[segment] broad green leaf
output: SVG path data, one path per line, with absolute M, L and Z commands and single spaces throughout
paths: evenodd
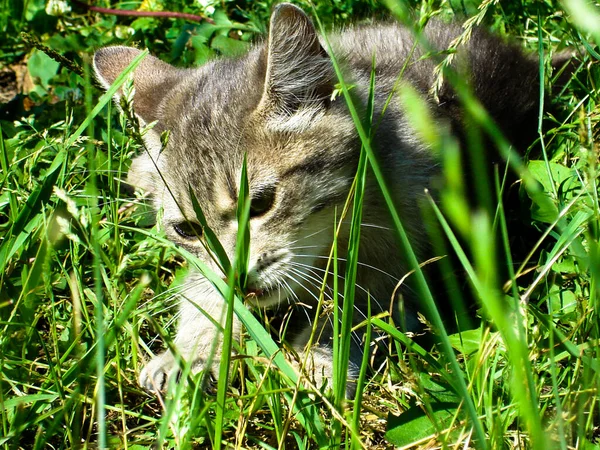
M 449 339 L 453 347 L 465 355 L 469 355 L 474 353 L 478 351 L 482 344 L 482 338 L 483 332 L 481 328 L 476 329 L 468 330 L 457 333 L 449 336 Z
M 35 79 L 39 79 L 41 85 L 45 88 L 49 88 L 50 80 L 57 74 L 60 64 L 39 50 L 35 50 L 28 61 L 27 65 L 30 75 Z
M 386 436 L 388 441 L 397 446 L 405 446 L 442 431 L 449 427 L 457 415 L 460 398 L 449 386 L 444 384 L 425 373 L 420 373 L 420 384 L 422 391 L 422 406 L 414 405 L 398 416 L 389 415 Z
M 557 262 L 552 265 L 552 271 L 559 273 L 566 274 L 574 274 L 578 272 L 578 271 L 575 265 L 575 259 L 572 257 L 567 257 Z
M 553 286 L 550 292 L 550 299 L 552 303 L 552 310 L 554 315 L 566 318 L 566 315 L 575 311 L 578 305 L 577 300 L 575 293 L 569 290 L 559 288 L 558 286 Z
M 434 435 L 437 431 L 432 419 L 439 425 L 439 431 L 443 431 L 451 422 L 457 411 L 457 403 L 452 403 L 432 402 L 431 406 L 433 417 L 428 417 L 424 410 L 417 406 L 413 406 L 399 416 L 388 415 L 388 419 L 387 430 L 385 436 L 387 441 L 396 446 L 400 447 L 404 447 L 423 439 Z
M 243 54 L 248 50 L 249 44 L 246 42 L 230 38 L 226 36 L 218 35 L 212 40 L 211 47 L 219 51 L 222 55 L 227 56 L 235 56 Z
M 527 192 L 532 201 L 531 214 L 532 219 L 544 223 L 552 223 L 558 218 L 558 210 L 549 193 L 543 192 L 537 192 L 533 193 Z
M 549 166 L 552 179 L 551 179 L 547 169 L 545 161 L 539 160 L 533 160 L 529 161 L 528 168 L 532 176 L 541 183 L 545 192 L 553 192 L 552 182 L 554 182 L 556 186 L 559 186 L 569 179 L 577 177 L 572 169 L 557 163 L 549 162 Z

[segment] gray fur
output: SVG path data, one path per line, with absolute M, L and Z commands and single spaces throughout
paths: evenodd
M 136 113 L 146 122 L 158 121 L 148 139 L 150 151 L 134 160 L 128 180 L 151 193 L 156 207 L 164 209 L 163 225 L 168 236 L 216 268 L 198 240 L 181 238 L 173 226 L 195 216 L 187 190 L 191 185 L 209 223 L 229 255 L 233 254 L 237 227 L 234 219 L 242 158 L 246 154 L 251 195 L 266 189 L 276 189 L 272 208 L 251 220 L 250 286 L 261 293 L 254 302 L 262 307 L 296 303 L 314 306 L 332 240 L 334 216 L 340 213 L 355 174 L 361 144 L 343 98 L 331 99 L 336 80 L 332 64 L 308 17 L 294 5 L 282 4 L 275 8 L 271 21 L 269 39 L 238 59 L 218 59 L 198 68 L 179 70 L 149 56 L 134 73 Z M 535 62 L 521 55 L 518 50 L 476 30 L 468 45 L 459 49 L 455 66 L 468 75 L 475 93 L 508 133 L 535 108 L 538 82 Z M 402 218 L 421 260 L 429 257 L 418 204 L 437 173 L 437 161 L 425 144 L 419 141 L 402 112 L 400 102 L 392 101 L 377 130 L 373 143 Z M 376 59 L 376 118 L 414 46 L 411 32 L 391 23 L 352 28 L 329 37 L 334 52 L 345 72 L 345 82 L 356 85 L 352 92 L 365 104 L 373 54 Z M 389 214 L 372 179 L 368 179 L 361 235 L 358 281 L 356 321 L 364 317 L 368 290 L 375 301 L 373 313 L 389 309 L 394 286 L 408 272 L 389 222 Z M 224 301 L 197 272 L 190 275 L 175 343 L 182 356 L 200 370 L 219 341 L 215 326 L 197 309 L 196 304 L 222 324 Z M 445 84 L 436 102 L 428 93 L 434 82 L 434 62 L 417 49 L 404 73 L 403 82 L 412 84 L 428 100 L 432 113 L 440 121 L 457 128 L 463 120 L 453 91 Z M 124 47 L 111 47 L 99 50 L 94 57 L 95 74 L 108 87 L 139 51 Z M 151 390 L 160 389 L 177 368 L 169 350 L 151 361 L 140 374 L 140 384 Z M 311 354 L 317 382 L 331 377 L 330 327 L 325 319 L 319 343 Z M 445 49 L 460 32 L 460 27 L 433 22 L 426 28 L 426 36 L 438 49 Z M 303 354 L 309 331 L 308 321 L 292 343 Z M 169 146 L 159 156 L 156 141 L 163 130 L 170 130 Z M 344 226 L 338 242 L 343 256 L 349 226 Z M 354 378 L 360 352 L 355 350 L 349 378 Z M 157 165 L 170 191 L 156 175 Z M 236 318 L 234 332 L 239 333 L 240 325 Z

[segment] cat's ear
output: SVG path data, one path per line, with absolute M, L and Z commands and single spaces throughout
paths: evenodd
M 135 90 L 134 101 L 134 108 L 136 113 L 144 122 L 149 123 L 159 119 L 158 114 L 158 106 L 166 93 L 179 82 L 181 70 L 174 67 L 148 54 L 135 69 L 133 75 L 133 81 Z M 113 46 L 100 49 L 93 56 L 93 67 L 97 78 L 107 90 L 117 78 L 142 51 L 138 49 L 122 46 Z M 117 103 L 122 93 L 120 89 L 115 96 Z
M 133 83 L 135 91 L 133 102 L 136 115 L 147 124 L 160 120 L 160 105 L 165 96 L 181 80 L 181 70 L 174 67 L 148 54 L 136 68 L 133 74 Z M 159 173 L 161 144 L 159 135 L 155 128 L 144 134 L 146 149 L 132 161 L 127 180 L 130 185 L 142 189 L 148 193 L 155 193 L 161 181 Z M 101 48 L 94 54 L 93 67 L 97 78 L 107 90 L 117 78 L 141 52 L 137 49 L 123 46 Z M 115 95 L 115 101 L 118 105 L 123 91 L 119 90 Z
M 299 8 L 291 4 L 284 3 L 275 7 L 271 19 L 267 50 L 267 65 L 263 96 L 260 106 L 262 110 L 289 115 L 304 106 L 316 107 L 325 105 L 333 90 L 334 73 L 330 58 L 319 42 L 318 36 L 314 26 L 309 17 Z

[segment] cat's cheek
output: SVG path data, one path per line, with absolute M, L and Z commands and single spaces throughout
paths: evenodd
M 127 183 L 135 188 L 143 190 L 146 193 L 151 194 L 155 193 L 157 187 L 156 184 L 156 179 L 157 173 L 153 166 L 151 158 L 146 154 L 142 154 L 133 160 L 127 176 Z
M 159 189 L 164 186 L 164 182 L 161 176 L 165 169 L 164 164 L 164 158 L 159 157 L 162 146 L 159 136 L 154 131 L 149 131 L 144 137 L 147 149 L 133 159 L 127 175 L 127 182 L 136 188 L 141 189 L 148 194 L 156 194 Z

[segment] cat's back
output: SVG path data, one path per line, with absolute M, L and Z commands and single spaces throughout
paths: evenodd
M 402 64 L 409 54 L 414 41 L 412 33 L 408 29 L 393 22 L 382 22 L 345 28 L 330 35 L 329 39 L 334 55 L 353 67 L 359 68 L 370 69 L 374 57 L 378 65 L 384 63 L 397 65 Z
M 433 79 L 434 60 L 430 58 L 421 58 L 425 52 L 422 44 L 430 45 L 432 49 L 445 50 L 460 33 L 460 26 L 453 23 L 445 23 L 437 21 L 430 21 L 425 28 L 424 41 L 416 43 L 415 35 L 413 31 L 393 21 L 385 21 L 376 23 L 351 27 L 342 30 L 329 36 L 332 52 L 348 69 L 360 75 L 370 74 L 375 61 L 376 74 L 380 77 L 390 76 L 396 78 L 401 73 L 414 81 L 418 77 L 423 84 Z
M 463 75 L 471 79 L 474 87 L 484 86 L 496 96 L 512 86 L 516 86 L 523 96 L 523 86 L 531 85 L 533 89 L 537 84 L 537 60 L 525 54 L 519 46 L 477 27 L 471 29 L 461 44 L 457 46 L 454 41 L 466 31 L 461 24 L 454 22 L 447 23 L 432 18 L 423 29 L 422 36 L 417 42 L 414 31 L 395 22 L 389 21 L 347 28 L 328 36 L 334 55 L 348 68 L 358 74 L 370 74 L 375 60 L 376 75 L 381 78 L 390 77 L 396 78 L 401 74 L 419 88 L 429 89 L 435 80 L 434 69 L 448 53 L 454 53 L 454 67 Z
M 467 32 L 461 24 L 455 22 L 447 23 L 433 19 L 424 27 L 420 38 L 416 38 L 414 31 L 395 22 L 386 22 L 352 27 L 330 35 L 331 50 L 352 79 L 348 81 L 364 85 L 375 66 L 376 86 L 380 94 L 388 95 L 400 76 L 427 97 L 440 74 L 434 69 L 452 53 L 451 69 L 471 87 L 472 91 L 511 140 L 522 133 L 522 127 L 530 127 L 537 108 L 539 92 L 539 63 L 537 57 L 529 54 L 516 43 L 493 34 L 482 28 L 474 27 Z M 460 121 L 460 115 L 456 111 L 460 102 L 452 85 L 453 81 L 446 80 L 437 92 L 438 111 Z

